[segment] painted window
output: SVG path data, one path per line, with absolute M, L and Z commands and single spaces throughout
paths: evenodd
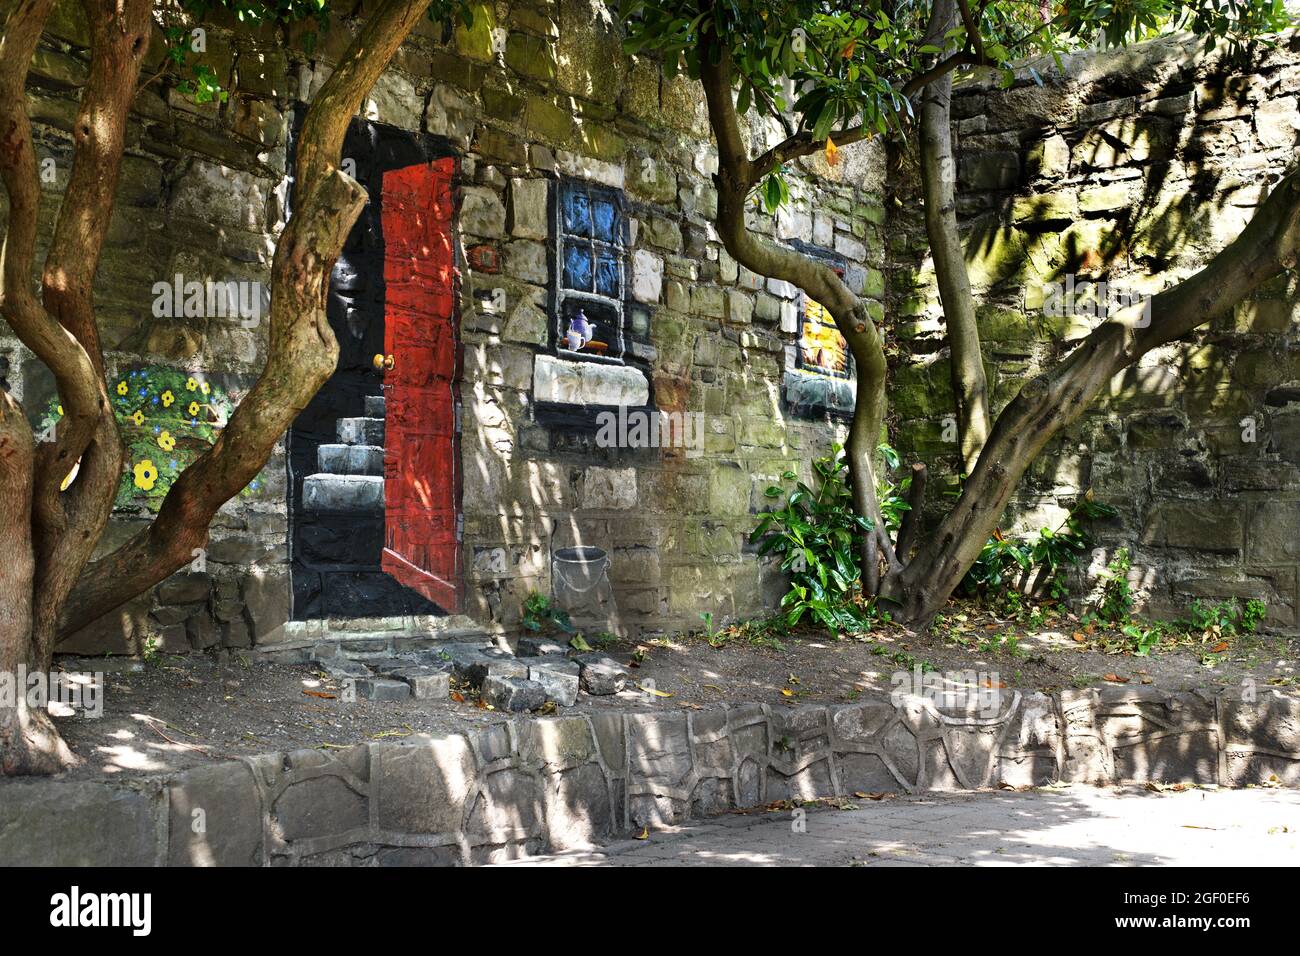
M 626 226 L 623 197 L 619 191 L 579 180 L 560 180 L 556 206 L 555 339 L 558 354 L 600 361 L 622 361 L 625 349 L 624 306 L 626 275 Z
M 825 307 L 810 297 L 804 295 L 799 354 L 799 367 L 805 370 L 834 377 L 848 378 L 850 367 L 846 341 L 835 326 L 834 319 Z

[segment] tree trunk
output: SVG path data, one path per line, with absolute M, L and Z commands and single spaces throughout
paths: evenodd
M 27 705 L 27 673 L 48 674 L 48 666 L 31 659 L 32 603 L 35 558 L 31 537 L 31 510 L 35 445 L 32 432 L 21 407 L 4 391 L 0 390 L 0 485 L 6 492 L 0 499 L 0 539 L 5 545 L 4 560 L 0 561 L 0 775 L 46 774 L 59 772 L 76 761 L 43 709 Z
M 338 350 L 324 310 L 331 269 L 367 196 L 362 188 L 338 168 L 343 138 L 363 99 L 424 13 L 430 0 L 385 0 L 376 7 L 307 112 L 295 166 L 294 212 L 277 245 L 273 267 L 269 357 L 262 374 L 210 450 L 181 473 L 151 525 L 111 555 L 87 565 L 110 515 L 122 467 L 122 448 L 109 398 L 91 290 L 112 211 L 131 101 L 149 41 L 152 0 L 82 0 L 91 38 L 91 67 L 73 132 L 73 164 L 41 279 L 42 299 L 32 295 L 40 184 L 25 101 L 26 75 L 54 0 L 21 0 L 9 13 L 0 44 L 0 172 L 9 200 L 9 222 L 0 256 L 0 312 L 16 334 L 53 373 L 65 413 L 51 441 L 35 444 L 22 411 L 7 393 L 0 393 L 0 480 L 7 491 L 0 505 L 0 537 L 8 557 L 0 566 L 0 673 L 13 680 L 19 667 L 48 675 L 57 637 L 67 635 L 164 579 L 192 559 L 194 549 L 205 544 L 213 514 L 262 470 L 279 438 L 334 370 Z M 73 760 L 45 711 L 27 707 L 21 686 L 16 701 L 0 696 L 0 772 L 51 773 Z M 75 466 L 76 480 L 62 488 Z
M 335 370 L 339 350 L 325 308 L 332 267 L 368 197 L 359 184 L 339 168 L 343 140 L 351 119 L 406 37 L 423 16 L 430 0 L 384 0 L 372 13 L 310 105 L 297 143 L 291 217 L 277 243 L 272 268 L 269 358 L 258 379 L 212 447 L 187 467 L 169 491 L 154 522 L 114 552 L 88 564 L 74 588 L 61 618 L 60 635 L 65 637 L 155 585 L 193 560 L 194 551 L 207 545 L 208 527 L 217 510 L 251 481 L 266 464 L 278 440 Z
M 1026 468 L 1054 436 L 1079 417 L 1112 378 L 1149 351 L 1181 337 L 1229 310 L 1263 283 L 1295 265 L 1300 244 L 1300 172 L 1293 172 L 1279 183 L 1238 238 L 1219 253 L 1199 272 L 1149 301 L 1149 324 L 1143 316 L 1143 305 L 1131 306 L 1096 329 L 1060 364 L 1030 380 L 999 417 L 959 500 L 900 575 L 887 580 L 883 594 L 898 605 L 897 616 L 906 623 L 924 625 L 942 607 L 973 563 L 1000 520 Z
M 924 201 L 924 217 L 947 331 L 962 470 L 970 473 L 990 432 L 989 397 L 973 298 L 958 228 L 955 195 L 956 167 L 953 154 L 950 109 L 953 75 L 949 72 L 925 86 L 920 113 L 921 176 Z M 943 47 L 945 34 L 957 23 L 955 0 L 936 0 L 925 42 Z
M 712 38 L 708 41 L 718 56 L 702 55 L 702 80 L 712 127 L 719 145 L 718 208 L 715 223 L 728 254 L 752 272 L 791 283 L 829 310 L 855 359 L 858 392 L 846 450 L 855 512 L 871 520 L 873 528 L 863 536 L 860 557 L 864 592 L 874 595 L 879 587 L 881 561 L 891 567 L 897 563 L 880 514 L 873 464 L 886 410 L 885 384 L 887 368 L 882 339 L 863 303 L 846 286 L 834 269 L 794 250 L 756 236 L 745 225 L 745 202 L 766 167 L 766 162 L 752 163 L 741 136 L 734 98 L 732 63 L 726 52 Z M 805 143 L 804 153 L 816 147 Z

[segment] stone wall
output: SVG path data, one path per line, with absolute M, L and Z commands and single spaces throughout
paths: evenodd
M 1041 86 L 1027 70 L 1007 91 L 988 81 L 961 85 L 953 100 L 961 220 L 995 411 L 1009 402 L 1029 375 L 1066 354 L 1099 320 L 1046 314 L 1045 287 L 1051 282 L 1108 280 L 1120 292 L 1150 295 L 1195 272 L 1238 234 L 1269 187 L 1293 165 L 1300 134 L 1300 41 L 1289 35 L 1276 47 L 1240 61 L 1202 52 L 1197 43 L 1171 38 L 1118 53 L 1068 57 L 1062 70 L 1040 63 Z M 1097 405 L 1047 449 L 1027 474 L 1012 504 L 1008 523 L 1026 531 L 1056 525 L 1087 487 L 1121 513 L 1117 521 L 1102 523 L 1090 572 L 1099 571 L 1116 547 L 1127 546 L 1134 555 L 1133 582 L 1153 615 L 1181 615 L 1192 598 L 1257 598 L 1268 602 L 1270 626 L 1297 630 L 1297 568 L 1300 563 L 1300 359 L 1296 330 L 1297 291 L 1294 276 L 1284 276 L 1184 340 L 1156 350 L 1113 380 Z M 900 448 L 951 475 L 955 447 L 943 419 L 952 409 L 950 373 L 933 273 L 916 204 L 916 176 L 902 157 L 900 175 L 891 179 L 890 306 L 892 333 L 907 345 L 908 357 L 892 371 L 893 435 Z
M 1300 786 L 1300 705 L 1272 691 L 1246 703 L 1239 695 L 1166 694 L 1154 688 L 1105 687 L 1052 694 L 1001 691 L 987 714 L 940 706 L 928 697 L 875 698 L 849 705 L 784 708 L 743 704 L 695 714 L 656 711 L 517 720 L 464 735 L 362 744 L 342 751 L 301 750 L 203 766 L 167 777 L 118 782 L 0 781 L 0 865 L 451 865 L 489 862 L 583 845 L 646 827 L 657 828 L 736 809 L 865 793 L 909 793 L 989 787 L 1030 787 L 1054 782 Z
M 716 162 L 699 87 L 621 52 L 619 26 L 606 6 L 593 0 L 517 0 L 476 6 L 473 28 L 458 27 L 447 45 L 437 25 L 421 24 L 373 91 L 357 121 L 405 132 L 458 158 L 456 245 L 461 281 L 457 320 L 464 360 L 460 412 L 465 612 L 483 626 L 510 627 L 528 591 L 551 592 L 551 553 L 578 544 L 607 552 L 612 596 L 597 625 L 639 633 L 698 625 L 701 611 L 719 618 L 757 613 L 782 593 L 781 582 L 759 562 L 746 538 L 765 486 L 789 468 L 801 473 L 844 432 L 842 414 L 852 389 L 811 380 L 793 368 L 800 302 L 793 287 L 747 273 L 724 252 L 709 221 L 717 201 L 711 179 Z M 265 283 L 285 208 L 294 111 L 318 89 L 358 24 L 342 19 L 311 44 L 302 29 L 249 31 L 233 23 L 207 28 L 204 61 L 231 93 L 225 102 L 194 104 L 167 74 L 140 92 L 129 124 L 122 184 L 95 291 L 107 356 L 132 457 L 104 547 L 117 546 L 147 522 L 176 472 L 214 436 L 265 360 L 266 327 L 237 316 L 154 316 L 155 282 L 183 280 Z M 297 488 L 283 441 L 259 480 L 221 511 L 197 563 L 62 646 L 76 652 L 139 651 L 151 640 L 167 651 L 268 644 L 293 637 L 295 610 L 290 583 L 293 552 L 288 503 Z M 555 186 L 563 177 L 595 182 L 620 192 L 626 207 L 628 351 L 622 366 L 572 362 L 557 355 L 552 329 L 554 254 L 548 247 Z M 776 218 L 753 212 L 755 229 L 835 257 L 853 290 L 882 298 L 882 151 L 865 143 L 845 150 L 834 168 L 817 156 L 803 162 L 793 186 L 794 203 Z M 47 239 L 71 157 L 68 134 L 87 67 L 86 36 L 74 3 L 60 2 L 33 64 L 28 100 L 45 182 L 43 239 Z M 591 410 L 625 405 L 704 416 L 701 448 L 597 448 Z M 42 429 L 57 416 L 58 400 L 48 373 L 0 327 L 0 375 Z M 146 75 L 160 66 L 163 45 L 155 35 Z M 756 146 L 776 131 L 753 127 Z M 142 422 L 127 421 L 142 403 Z

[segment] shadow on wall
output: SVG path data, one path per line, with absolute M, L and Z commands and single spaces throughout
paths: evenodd
M 1054 366 L 1106 317 L 1085 308 L 1078 314 L 1048 314 L 1049 296 L 1072 283 L 1111 293 L 1111 309 L 1154 295 L 1195 273 L 1240 234 L 1270 189 L 1291 169 L 1300 137 L 1292 67 L 1294 39 L 1250 62 L 1188 57 L 1181 41 L 1150 45 L 1110 73 L 1084 70 L 1047 85 L 957 95 L 957 121 L 967 255 L 997 413 L 1037 369 Z M 1111 547 L 1128 546 L 1136 558 L 1132 581 L 1149 599 L 1148 612 L 1168 617 L 1195 597 L 1264 599 L 1274 626 L 1295 627 L 1300 549 L 1286 545 L 1300 513 L 1300 485 L 1300 366 L 1291 343 L 1300 283 L 1287 274 L 1264 285 L 1251 299 L 1181 340 L 1156 350 L 1114 378 L 1092 409 L 1061 434 L 1030 468 L 1004 520 L 1020 528 L 1054 527 L 1086 488 L 1120 511 L 1118 519 L 1098 523 L 1092 574 L 1104 568 Z M 939 398 L 904 400 L 914 453 L 933 464 L 951 455 L 951 448 L 930 435 L 951 388 L 939 344 L 931 363 L 903 369 L 904 380 L 929 387 Z M 922 335 L 943 335 L 938 320 L 918 323 Z M 920 301 L 927 317 L 939 308 L 933 296 Z

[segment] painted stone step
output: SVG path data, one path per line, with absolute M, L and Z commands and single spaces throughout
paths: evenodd
M 385 439 L 385 422 L 383 418 L 356 417 L 356 418 L 340 418 L 337 423 L 337 434 L 339 442 L 343 444 L 356 445 L 383 446 Z
M 378 396 L 365 396 L 365 413 L 366 417 L 383 418 L 386 414 L 386 400 L 385 396 L 380 395 Z
M 362 445 L 324 444 L 318 447 L 318 466 L 320 471 L 328 474 L 382 476 L 384 460 L 384 449 L 378 446 Z
M 382 513 L 384 509 L 384 480 L 382 476 L 360 475 L 345 475 L 321 473 L 308 476 L 304 479 L 303 500 L 305 510 L 312 512 L 355 513 Z

